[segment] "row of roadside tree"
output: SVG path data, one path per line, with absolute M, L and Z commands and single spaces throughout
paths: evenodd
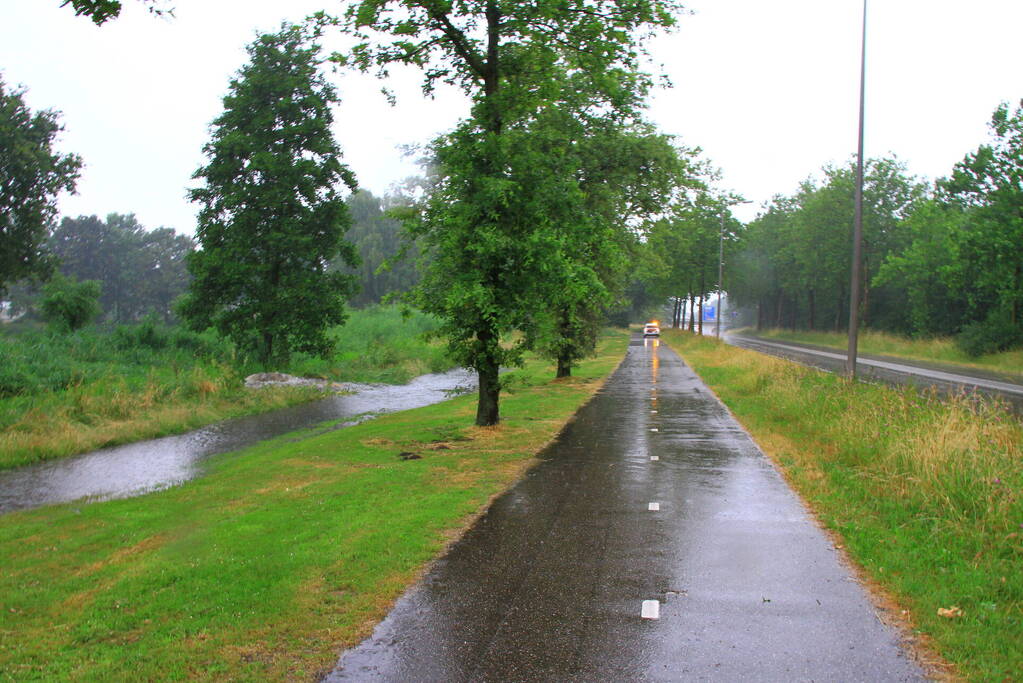
M 1023 345 L 1023 141 L 1023 103 L 1015 109 L 1004 103 L 992 115 L 990 139 L 955 165 L 948 176 L 930 185 L 910 175 L 902 162 L 893 157 L 866 160 L 864 182 L 862 322 L 871 329 L 918 337 L 955 336 L 962 349 L 975 356 Z M 848 323 L 855 165 L 825 167 L 819 177 L 806 179 L 792 195 L 776 195 L 748 225 L 742 225 L 728 211 L 739 198 L 702 192 L 652 224 L 631 294 L 634 301 L 644 303 L 675 302 L 669 317 L 674 325 L 699 328 L 704 298 L 717 288 L 719 262 L 724 261 L 724 289 L 733 305 L 750 311 L 757 327 L 844 331 Z

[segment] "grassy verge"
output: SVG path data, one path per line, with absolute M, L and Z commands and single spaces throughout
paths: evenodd
M 553 367 L 535 361 L 514 372 L 513 389 L 502 397 L 502 423 L 496 428 L 471 428 L 476 403 L 472 396 L 380 418 L 360 425 L 296 442 L 286 437 L 217 459 L 210 474 L 182 486 L 140 498 L 83 505 L 58 506 L 0 516 L 0 553 L 5 559 L 0 578 L 0 677 L 9 680 L 309 680 L 333 665 L 340 651 L 368 634 L 396 598 L 490 498 L 514 481 L 620 360 L 628 335 L 614 331 L 603 338 L 597 358 L 584 362 L 571 380 L 552 381 Z M 400 460 L 401 452 L 415 452 L 420 459 Z
M 299 354 L 292 362 L 291 373 L 303 376 L 357 382 L 405 383 L 419 375 L 451 369 L 452 363 L 446 356 L 443 341 L 427 341 L 423 336 L 439 327 L 437 320 L 423 313 L 412 312 L 407 316 L 403 316 L 399 307 L 381 305 L 353 311 L 347 323 L 330 332 L 337 351 L 330 359 L 319 359 Z
M 914 339 L 877 331 L 865 330 L 858 337 L 859 352 L 899 357 L 915 360 L 977 368 L 1004 374 L 1023 381 L 1023 348 L 975 357 L 970 356 L 957 346 L 953 338 Z M 845 350 L 848 340 L 845 333 L 813 331 L 796 331 L 773 329 L 755 332 L 756 336 L 783 341 L 798 342 Z
M 243 376 L 258 369 L 241 365 L 228 344 L 210 335 L 199 335 L 146 323 L 112 330 L 88 330 L 65 336 L 56 336 L 39 329 L 0 333 L 0 469 L 85 452 L 98 448 L 181 432 L 231 417 L 268 411 L 321 396 L 316 389 L 295 387 L 250 391 L 243 387 Z M 348 324 L 332 331 L 338 351 L 326 361 L 298 354 L 289 370 L 296 374 L 359 382 L 405 382 L 417 375 L 450 368 L 441 344 L 426 342 L 421 335 L 437 324 L 422 313 L 405 319 L 395 307 L 377 307 L 353 312 Z
M 1023 425 L 992 404 L 945 403 L 917 392 L 848 382 L 839 377 L 766 356 L 676 332 L 666 332 L 663 338 L 685 358 L 780 466 L 827 527 L 841 536 L 852 558 L 907 611 L 918 631 L 930 637 L 942 655 L 965 677 L 975 680 L 1014 680 L 1023 669 L 1023 470 Z M 940 616 L 938 611 L 955 607 L 950 616 Z

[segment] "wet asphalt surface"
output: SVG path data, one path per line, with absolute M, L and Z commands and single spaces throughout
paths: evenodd
M 862 588 L 842 565 L 836 551 L 768 461 L 691 370 L 668 347 L 635 338 L 622 365 L 521 482 L 505 493 L 396 606 L 368 640 L 344 654 L 327 681 L 889 681 L 922 680 L 923 674 L 900 650 L 895 633 L 880 623 Z M 656 607 L 657 619 L 641 616 Z
M 270 412 L 222 421 L 188 433 L 111 447 L 76 456 L 39 463 L 0 472 L 0 513 L 83 499 L 95 501 L 138 496 L 179 484 L 205 474 L 209 458 L 299 430 L 312 430 L 294 435 L 296 439 L 352 425 L 378 415 L 432 404 L 476 387 L 475 375 L 465 370 L 457 369 L 448 372 L 423 375 L 404 385 L 349 384 L 354 393 L 332 395 L 326 398 Z
M 932 387 L 945 396 L 952 395 L 977 393 L 998 398 L 1006 402 L 1015 413 L 1023 415 L 1023 386 L 1012 378 L 978 369 L 938 365 L 892 357 L 859 353 L 857 360 L 857 374 L 864 378 L 895 385 L 923 388 Z M 740 334 L 726 334 L 725 341 L 733 345 L 776 356 L 835 373 L 845 373 L 846 355 L 844 351 L 793 342 L 781 342 Z

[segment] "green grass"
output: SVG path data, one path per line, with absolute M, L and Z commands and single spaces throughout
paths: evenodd
M 858 337 L 858 350 L 863 353 L 892 356 L 923 361 L 977 368 L 997 372 L 1023 381 L 1023 348 L 975 357 L 970 356 L 957 346 L 953 338 L 916 339 L 877 331 L 863 330 Z M 797 331 L 772 329 L 750 333 L 764 338 L 805 343 L 845 350 L 848 342 L 846 333 L 814 331 Z
M 404 316 L 399 307 L 381 305 L 353 311 L 345 325 L 332 330 L 331 337 L 335 343 L 336 351 L 330 359 L 319 359 L 300 354 L 293 359 L 290 371 L 294 374 L 346 381 L 361 382 L 405 383 L 418 375 L 450 369 L 454 365 L 446 356 L 443 342 L 426 340 L 425 335 L 437 329 L 439 322 L 433 317 L 414 311 Z
M 320 391 L 306 387 L 279 387 L 253 392 L 244 388 L 243 377 L 259 368 L 244 365 L 227 343 L 208 333 L 200 335 L 148 323 L 108 330 L 92 328 L 69 335 L 54 335 L 41 328 L 22 325 L 0 327 L 0 469 L 80 453 L 98 448 L 186 431 L 227 418 L 271 410 L 321 396 Z M 295 374 L 346 381 L 403 383 L 417 375 L 451 368 L 439 342 L 425 342 L 422 334 L 436 328 L 436 321 L 420 313 L 404 318 L 395 307 L 375 307 L 353 312 L 347 324 L 332 331 L 338 351 L 326 361 L 298 354 L 288 370 Z
M 1016 680 L 1023 669 L 1023 470 L 1023 426 L 1005 410 L 991 403 L 943 402 L 932 395 L 847 381 L 837 376 L 670 330 L 662 338 L 679 351 L 779 465 L 829 529 L 840 535 L 846 548 L 871 579 L 907 610 L 916 629 L 965 677 L 972 680 Z M 939 617 L 938 609 L 961 608 L 961 618 Z
M 511 484 L 620 360 L 628 336 L 618 331 L 602 338 L 598 357 L 584 362 L 571 379 L 554 381 L 552 367 L 537 360 L 514 372 L 513 391 L 502 395 L 502 424 L 492 428 L 473 428 L 474 398 L 467 396 L 295 442 L 290 436 L 215 459 L 211 474 L 178 487 L 135 499 L 46 508 L 0 516 L 0 553 L 5 559 L 0 578 L 0 679 L 13 681 L 208 680 L 312 680 L 333 665 L 339 653 L 368 634 L 396 598 L 490 498 Z M 403 451 L 415 451 L 422 459 L 403 461 L 396 456 Z

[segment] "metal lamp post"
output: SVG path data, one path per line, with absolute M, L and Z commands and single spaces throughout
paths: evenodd
M 862 30 L 858 141 L 853 236 L 853 245 L 850 292 L 850 307 L 846 371 L 851 380 L 856 380 L 858 334 L 862 260 L 862 234 L 864 151 L 865 54 L 866 38 L 867 0 L 864 0 Z
M 721 213 L 721 223 L 719 235 L 719 268 L 717 288 L 718 296 L 718 309 L 716 317 L 715 334 L 717 339 L 721 339 L 721 320 L 723 316 L 723 241 L 725 222 L 725 214 L 728 208 L 735 205 L 753 203 L 749 200 L 740 200 L 726 203 L 722 208 Z

